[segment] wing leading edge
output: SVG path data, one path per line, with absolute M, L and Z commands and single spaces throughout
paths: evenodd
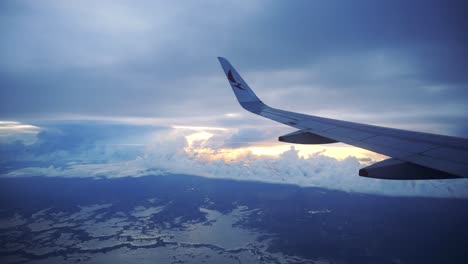
M 276 109 L 268 106 L 261 101 L 226 58 L 218 58 L 236 97 L 241 106 L 248 111 L 298 129 L 298 131 L 279 137 L 279 141 L 302 144 L 324 144 L 341 142 L 382 154 L 393 158 L 376 163 L 359 171 L 359 175 L 366 177 L 386 179 L 435 179 L 468 178 L 468 139 L 376 126 L 314 116 Z

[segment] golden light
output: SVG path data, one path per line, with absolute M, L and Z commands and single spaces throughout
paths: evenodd
M 342 144 L 322 145 L 312 145 L 290 144 L 272 141 L 256 142 L 252 145 L 235 148 L 216 148 L 209 145 L 208 143 L 213 136 L 218 135 L 222 130 L 224 134 L 229 134 L 230 130 L 226 128 L 212 127 L 184 126 L 173 126 L 177 129 L 187 129 L 195 132 L 185 136 L 188 146 L 183 150 L 194 158 L 205 160 L 223 160 L 226 162 L 236 161 L 243 158 L 246 155 L 250 155 L 274 157 L 278 157 L 293 147 L 298 152 L 298 156 L 302 158 L 308 158 L 312 156 L 319 155 L 327 156 L 335 159 L 342 160 L 350 156 L 355 157 L 366 163 L 366 160 L 377 161 L 385 159 L 386 157 L 366 150 Z
M 184 129 L 198 131 L 207 131 L 205 130 L 212 131 L 225 131 L 229 129 L 218 127 L 214 127 L 196 126 L 189 126 L 177 125 L 173 125 L 172 128 L 177 129 Z
M 191 147 L 193 146 L 195 142 L 205 142 L 211 138 L 214 134 L 204 131 L 202 131 L 200 132 L 194 133 L 189 135 L 185 137 L 187 141 L 189 147 Z

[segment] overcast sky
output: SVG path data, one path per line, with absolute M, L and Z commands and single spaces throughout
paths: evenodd
M 222 145 L 210 142 L 210 148 L 234 147 L 275 138 L 289 129 L 243 111 L 237 103 L 216 58 L 220 56 L 228 58 L 264 102 L 278 108 L 335 118 L 420 131 L 468 137 L 468 22 L 466 1 L 400 0 L 385 1 L 373 0 L 339 1 L 103 1 L 1 0 L 0 9 L 0 120 L 22 123 L 0 123 L 11 128 L 0 130 L 0 135 L 11 135 L 13 129 L 23 132 L 16 139 L 33 142 L 39 138 L 29 139 L 23 134 L 35 134 L 53 126 L 56 131 L 58 121 L 63 134 L 74 129 L 64 129 L 63 123 L 80 121 L 120 123 L 148 126 L 159 129 L 177 126 L 204 126 L 225 129 L 241 128 L 230 133 L 213 134 L 212 139 L 221 138 Z
M 11 120 L 61 117 L 66 119 L 67 115 L 100 116 L 172 117 L 176 118 L 214 115 L 221 113 L 241 112 L 234 99 L 215 56 L 227 56 L 264 100 L 271 105 L 309 113 L 348 118 L 359 121 L 408 127 L 420 126 L 420 130 L 456 135 L 467 135 L 468 85 L 466 1 L 292 1 L 11 1 L 0 2 L 0 60 L 1 118 Z

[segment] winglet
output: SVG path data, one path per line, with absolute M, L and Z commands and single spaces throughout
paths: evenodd
M 258 113 L 266 106 L 256 95 L 231 64 L 228 60 L 222 57 L 217 57 L 225 73 L 227 78 L 238 101 L 243 108 L 254 113 Z

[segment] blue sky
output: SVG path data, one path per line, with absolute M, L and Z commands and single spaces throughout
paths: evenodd
M 357 168 L 382 157 L 343 145 L 305 148 L 276 142 L 277 136 L 290 132 L 289 128 L 278 125 L 245 112 L 239 107 L 217 62 L 216 56 L 228 57 L 265 102 L 275 107 L 334 118 L 441 134 L 468 137 L 467 17 L 465 1 L 358 1 L 137 1 L 1 1 L 0 6 L 0 121 L 0 135 L 3 175 L 65 175 L 85 176 L 99 170 L 99 176 L 123 175 L 122 163 L 135 166 L 126 173 L 143 174 L 160 170 L 173 173 L 187 172 L 187 168 L 199 166 L 197 173 L 210 176 L 272 181 L 378 193 L 385 189 L 387 194 L 447 195 L 467 196 L 467 182 L 446 183 L 392 183 L 358 178 L 355 174 Z M 257 164 L 248 171 L 245 164 Z

